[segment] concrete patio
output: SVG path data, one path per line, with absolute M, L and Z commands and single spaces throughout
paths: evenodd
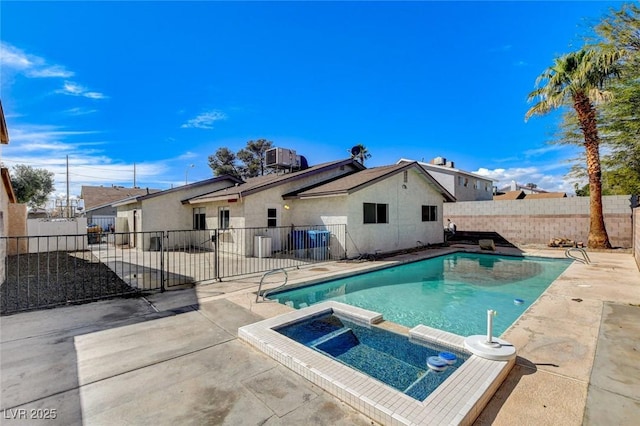
M 237 339 L 237 327 L 289 311 L 288 307 L 270 302 L 256 303 L 254 296 L 260 276 L 131 299 L 120 299 L 1 317 L 0 322 L 2 396 L 0 418 L 3 424 L 36 423 L 35 417 L 56 414 L 50 424 L 174 424 L 361 425 L 372 424 L 371 420 Z M 640 356 L 637 337 L 640 333 L 640 273 L 629 253 L 593 252 L 591 265 L 574 263 L 502 337 L 516 345 L 519 354 L 515 368 L 476 421 L 477 425 L 547 424 L 577 425 L 634 424 L 640 413 Z M 350 273 L 388 262 L 328 263 L 289 271 L 289 282 L 296 283 Z M 431 250 L 393 258 L 389 262 L 412 260 L 439 252 Z M 526 250 L 529 255 L 562 256 L 564 251 Z

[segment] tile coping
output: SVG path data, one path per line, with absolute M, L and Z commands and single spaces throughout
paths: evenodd
M 308 307 L 290 312 L 239 328 L 238 335 L 241 340 L 251 345 L 372 419 L 386 425 L 449 424 L 471 425 L 504 380 L 515 363 L 515 359 L 508 361 L 493 361 L 470 354 L 469 359 L 423 401 L 418 401 L 403 393 L 356 370 L 317 352 L 273 330 L 302 319 L 327 313 L 335 313 L 366 325 L 375 325 L 383 320 L 383 316 L 375 312 L 333 301 L 327 301 Z M 464 337 L 423 325 L 419 325 L 409 330 L 409 340 L 436 344 L 469 353 L 464 347 Z

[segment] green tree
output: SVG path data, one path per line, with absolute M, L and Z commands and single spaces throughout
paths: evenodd
M 215 154 L 208 157 L 208 166 L 212 169 L 214 176 L 231 175 L 236 177 L 240 177 L 239 171 L 236 165 L 237 158 L 235 154 L 226 147 L 222 147 L 217 150 Z
M 265 155 L 266 151 L 272 148 L 273 143 L 264 139 L 255 140 L 249 140 L 245 148 L 237 152 L 237 158 L 244 164 L 240 168 L 240 172 L 243 178 L 247 178 L 265 175 Z
M 601 156 L 602 180 L 602 195 L 623 195 L 640 193 L 640 8 L 635 5 L 625 5 L 619 10 L 612 10 L 595 28 L 599 40 L 589 40 L 596 44 L 592 47 L 604 52 L 618 52 L 622 55 L 619 62 L 620 76 L 609 84 L 607 89 L 611 96 L 609 101 L 598 105 L 597 112 L 598 129 L 601 146 L 606 147 Z M 557 143 L 582 144 L 584 139 L 575 109 L 569 109 L 564 113 Z M 574 165 L 568 177 L 583 179 L 587 175 L 584 167 Z M 583 165 L 585 159 L 584 154 L 581 159 Z
M 603 164 L 606 172 L 605 176 L 607 183 L 615 193 L 632 194 L 640 194 L 640 7 L 633 4 L 626 4 L 619 10 L 612 10 L 595 29 L 602 40 L 600 47 L 603 51 L 618 50 L 624 53 L 621 62 L 621 77 L 609 88 L 614 98 L 599 109 L 599 120 L 603 142 L 609 148 L 609 152 L 603 158 Z
M 622 55 L 618 50 L 603 51 L 592 48 L 584 48 L 555 59 L 553 65 L 542 73 L 536 80 L 536 89 L 529 94 L 529 102 L 537 101 L 525 114 L 526 121 L 533 115 L 543 115 L 564 106 L 574 107 L 584 139 L 590 198 L 590 224 L 588 240 L 588 248 L 611 248 L 603 217 L 601 169 L 599 147 L 600 143 L 597 125 L 596 104 L 610 98 L 610 94 L 604 90 L 606 83 L 619 75 L 618 62 Z
M 26 165 L 15 165 L 13 171 L 11 181 L 18 203 L 26 203 L 31 208 L 44 206 L 50 194 L 55 190 L 54 185 L 54 173 L 44 169 L 36 169 Z

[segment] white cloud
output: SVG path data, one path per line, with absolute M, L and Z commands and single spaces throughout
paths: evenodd
M 74 73 L 65 69 L 63 66 L 47 64 L 44 59 L 35 55 L 28 54 L 14 46 L 4 42 L 0 42 L 0 61 L 4 67 L 24 72 L 28 77 L 41 78 L 67 78 L 72 77 Z
M 74 73 L 65 69 L 63 67 L 55 65 L 57 66 L 46 67 L 48 68 L 37 69 L 31 70 L 27 72 L 27 75 L 31 77 L 50 78 L 68 78 L 74 76 Z
M 7 67 L 22 70 L 30 68 L 34 65 L 33 61 L 22 51 L 18 49 L 11 45 L 4 42 L 0 42 L 0 60 L 2 63 L 3 67 Z
M 11 128 L 11 143 L 3 151 L 2 161 L 9 169 L 18 164 L 24 164 L 36 168 L 46 169 L 54 173 L 54 184 L 56 191 L 52 196 L 66 196 L 67 178 L 67 155 L 69 160 L 69 193 L 72 197 L 80 194 L 82 185 L 106 186 L 119 185 L 130 187 L 134 185 L 134 174 L 136 186 L 144 188 L 166 189 L 174 185 L 179 185 L 184 183 L 168 177 L 177 159 L 171 158 L 151 162 L 127 163 L 110 156 L 112 152 L 106 149 L 110 141 L 95 140 L 96 135 L 102 135 L 101 131 L 71 131 L 58 126 L 14 123 Z M 188 152 L 181 155 L 179 159 L 197 158 L 196 154 Z M 184 169 L 179 173 L 184 175 Z
M 181 128 L 192 128 L 209 129 L 213 129 L 213 123 L 222 120 L 226 120 L 227 118 L 226 114 L 222 112 L 217 110 L 212 110 L 214 111 L 205 112 L 201 114 L 181 125 Z
M 63 112 L 69 115 L 76 116 L 91 114 L 97 112 L 97 110 L 95 109 L 90 109 L 78 107 L 74 107 L 76 108 L 71 108 L 64 111 Z
M 56 93 L 59 93 L 67 95 L 84 97 L 92 99 L 103 99 L 107 98 L 104 94 L 97 92 L 92 91 L 88 91 L 85 87 L 79 84 L 69 81 L 65 81 L 62 89 L 57 90 Z
M 29 54 L 18 48 L 10 44 L 4 42 L 0 42 L 0 63 L 2 63 L 3 75 L 3 80 L 6 80 L 5 70 L 19 73 L 29 78 L 70 78 L 76 74 L 68 70 L 62 65 L 48 63 L 44 58 L 35 55 Z M 103 99 L 108 98 L 104 94 L 96 91 L 92 91 L 81 85 L 70 81 L 65 81 L 63 88 L 55 91 L 55 93 L 83 97 L 91 99 Z
M 574 194 L 574 183 L 577 180 L 565 178 L 570 168 L 567 164 L 556 163 L 537 166 L 506 168 L 499 168 L 493 169 L 481 168 L 473 173 L 490 178 L 494 181 L 494 185 L 499 189 L 507 187 L 514 181 L 521 185 L 532 183 L 536 184 L 538 188 L 552 192 L 565 192 L 569 194 Z

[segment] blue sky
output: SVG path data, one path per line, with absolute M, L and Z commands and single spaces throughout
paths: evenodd
M 8 168 L 21 163 L 55 172 L 56 193 L 66 194 L 66 158 L 68 154 L 70 195 L 79 195 L 81 185 L 133 185 L 135 167 L 136 186 L 164 189 L 195 181 L 213 176 L 206 159 L 223 145 L 237 152 L 251 139 L 265 138 L 305 156 L 311 165 L 348 157 L 348 148 L 360 142 L 373 154 L 366 166 L 394 164 L 400 157 L 427 161 L 439 155 L 455 162 L 456 167 L 493 178 L 497 185 L 532 182 L 546 190 L 571 192 L 574 184 L 564 178 L 579 148 L 549 145 L 559 114 L 524 121 L 527 95 L 534 87 L 535 78 L 559 55 L 579 48 L 590 27 L 611 8 L 619 8 L 621 2 L 574 1 L 570 2 L 252 2 L 5 2 L 0 3 L 1 45 L 1 97 L 12 142 L 2 150 L 2 161 Z

